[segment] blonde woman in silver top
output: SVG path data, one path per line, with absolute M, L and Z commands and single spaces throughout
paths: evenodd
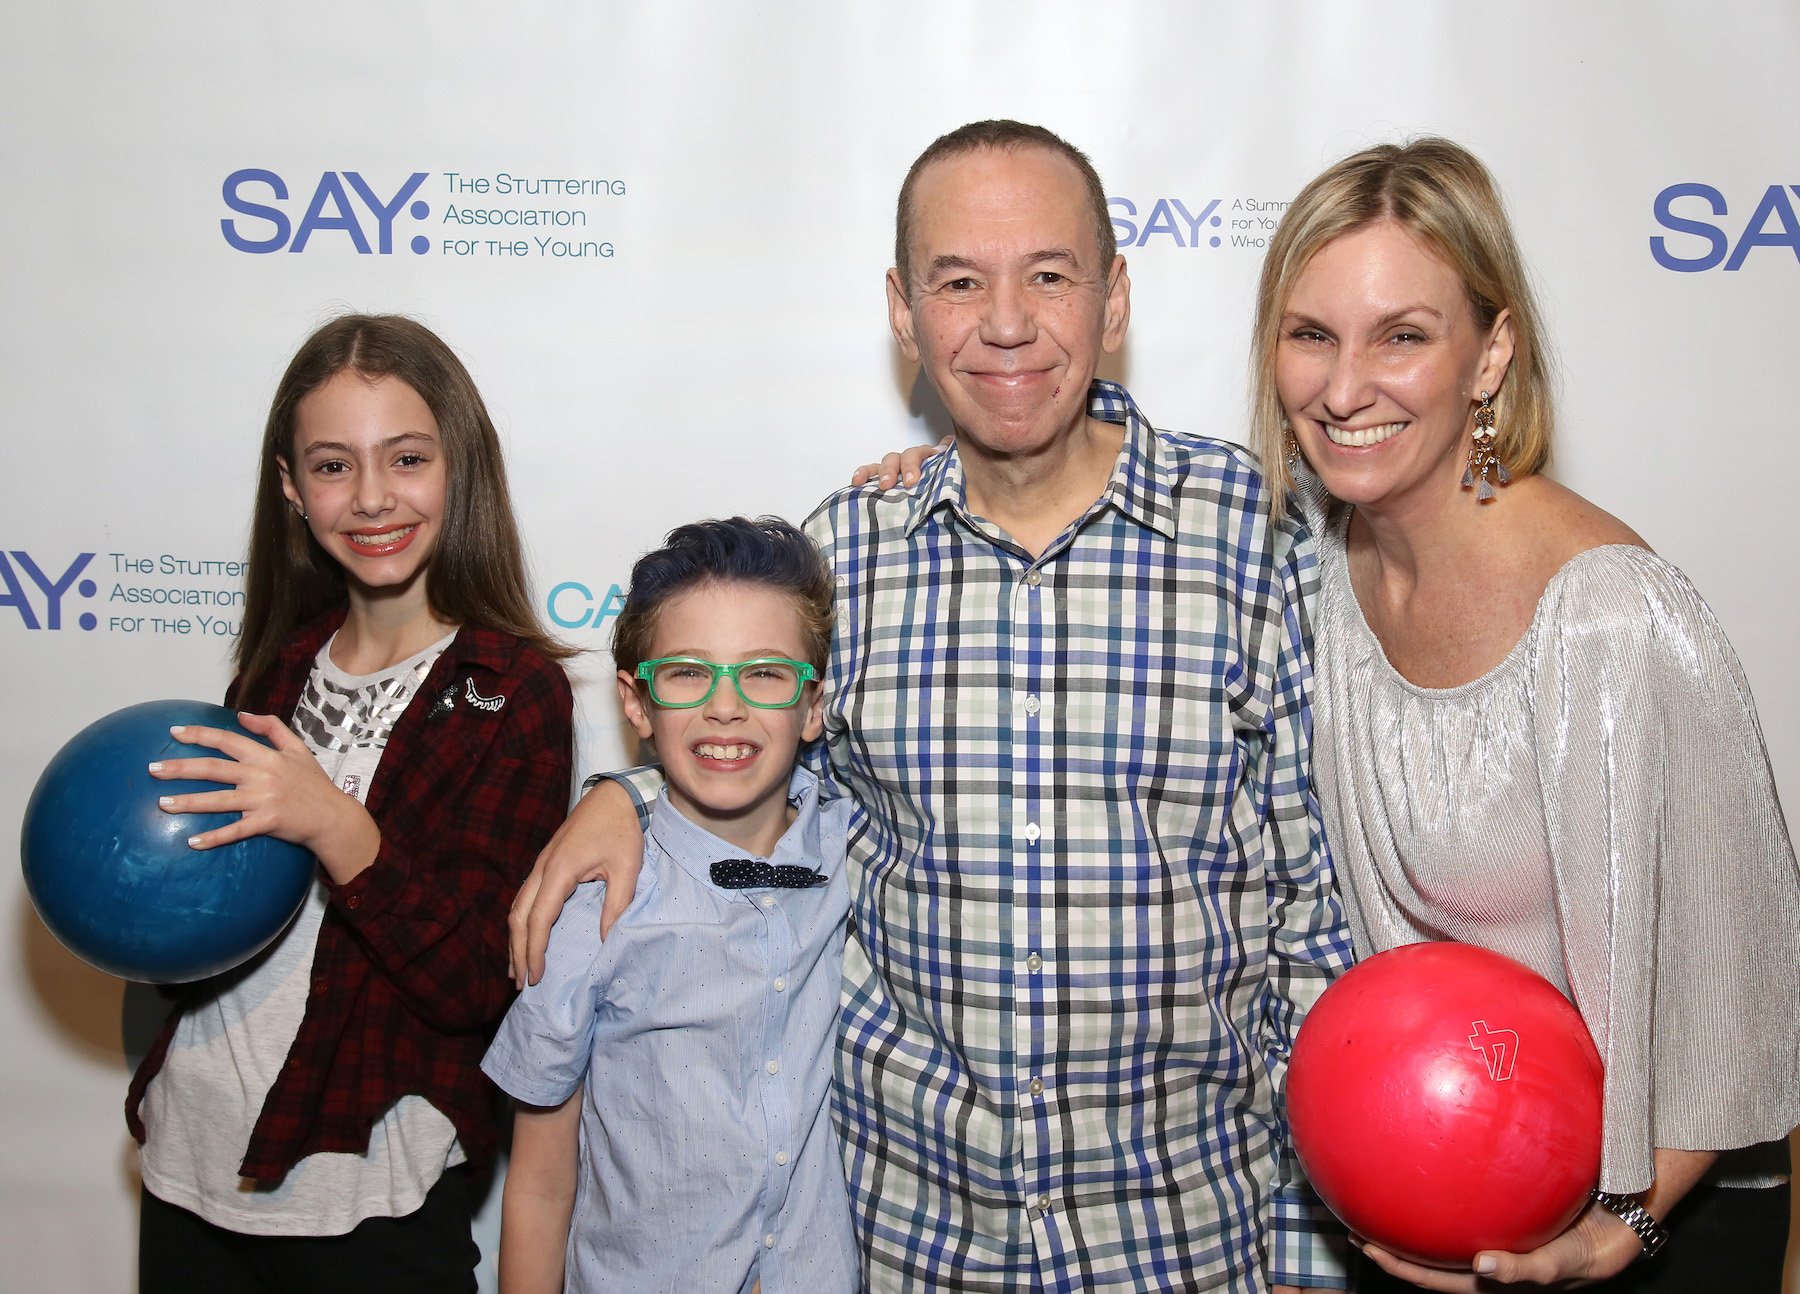
M 1431 139 L 1363 151 L 1320 174 L 1288 209 L 1263 267 L 1253 345 L 1253 415 L 1258 445 L 1279 498 L 1308 512 L 1321 548 L 1321 594 L 1315 610 L 1315 778 L 1359 955 L 1433 938 L 1485 945 L 1524 961 L 1568 993 L 1582 1011 L 1606 1064 L 1603 1192 L 1566 1233 L 1531 1254 L 1481 1253 L 1472 1272 L 1435 1272 L 1369 1249 L 1385 1272 L 1434 1290 L 1475 1290 L 1490 1282 L 1604 1282 L 1605 1289 L 1778 1290 L 1788 1211 L 1785 1136 L 1800 1117 L 1800 883 L 1747 686 L 1733 651 L 1693 587 L 1625 524 L 1542 475 L 1553 427 L 1547 356 L 1514 240 L 1487 171 L 1460 146 Z M 1406 1288 L 1371 1268 L 1363 1289 Z M 1667 1226 L 1668 1251 L 1635 1266 Z

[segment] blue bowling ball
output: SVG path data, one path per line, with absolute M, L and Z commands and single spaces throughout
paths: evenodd
M 235 820 L 233 813 L 171 814 L 158 809 L 158 796 L 220 789 L 218 783 L 154 780 L 146 770 L 152 760 L 218 756 L 218 751 L 174 741 L 171 725 L 201 725 L 245 733 L 234 712 L 217 705 L 166 699 L 126 707 L 84 728 L 57 753 L 38 780 L 23 817 L 21 853 L 27 889 L 44 924 L 64 946 L 89 964 L 122 978 L 155 983 L 185 982 L 220 973 L 255 955 L 283 929 L 304 901 L 315 871 L 310 852 L 264 835 L 203 851 L 188 847 L 187 838 Z

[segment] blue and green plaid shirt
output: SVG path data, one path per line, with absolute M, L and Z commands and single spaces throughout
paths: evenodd
M 1262 1290 L 1267 1282 L 1342 1286 L 1338 1231 L 1301 1184 L 1286 1138 L 1281 1092 L 1287 1053 L 1305 1009 L 1351 958 L 1308 772 L 1311 671 L 1304 599 L 1317 578 L 1312 543 L 1296 523 L 1270 524 L 1263 482 L 1250 457 L 1233 445 L 1153 430 L 1120 386 L 1095 383 L 1090 414 L 1125 426 L 1124 446 L 1103 497 L 1035 559 L 967 507 L 957 451 L 933 460 L 916 490 L 847 489 L 825 502 L 808 524 L 836 573 L 836 629 L 826 687 L 828 772 L 856 798 L 850 845 L 854 932 L 847 955 L 837 1102 L 859 1235 L 875 1290 Z

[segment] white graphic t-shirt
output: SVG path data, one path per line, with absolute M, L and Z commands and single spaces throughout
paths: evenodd
M 446 1168 L 465 1159 L 449 1119 L 421 1096 L 405 1096 L 373 1127 L 367 1154 L 318 1153 L 301 1160 L 278 1184 L 262 1185 L 237 1175 L 253 1126 L 297 1034 L 306 1003 L 317 936 L 327 905 L 327 890 L 319 879 L 292 924 L 259 957 L 221 978 L 221 991 L 183 1015 L 163 1066 L 149 1086 L 142 1109 L 147 1135 L 138 1161 L 148 1191 L 227 1230 L 256 1235 L 333 1235 L 346 1233 L 367 1217 L 400 1217 L 415 1211 Z M 331 641 L 321 648 L 290 723 L 337 786 L 363 803 L 394 725 L 413 699 L 452 634 L 405 661 L 370 675 L 348 676 L 330 661 Z

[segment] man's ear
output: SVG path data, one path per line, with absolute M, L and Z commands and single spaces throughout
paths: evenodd
M 920 352 L 917 342 L 913 314 L 905 285 L 897 268 L 890 268 L 887 272 L 885 281 L 891 330 L 902 351 L 911 362 L 919 362 Z
M 1130 283 L 1124 256 L 1116 254 L 1107 276 L 1102 346 L 1105 354 L 1117 353 L 1124 341 L 1130 317 Z

